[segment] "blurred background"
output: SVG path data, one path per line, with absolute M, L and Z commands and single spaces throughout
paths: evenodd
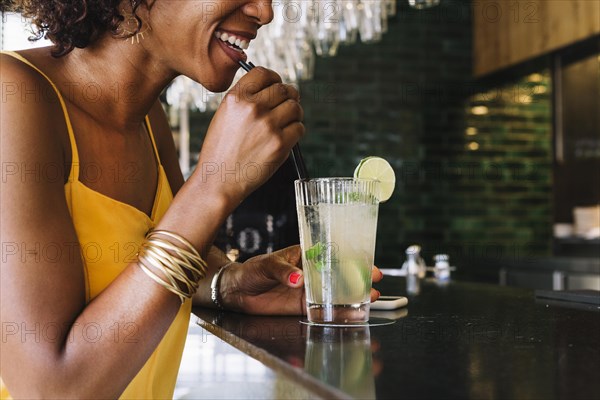
M 350 176 L 361 159 L 372 154 L 387 159 L 395 169 L 398 184 L 392 199 L 381 205 L 375 264 L 383 268 L 400 268 L 408 245 L 420 244 L 425 261 L 431 266 L 433 254 L 448 254 L 458 278 L 537 288 L 600 288 L 600 30 L 600 2 L 583 0 L 506 1 L 468 0 L 332 1 L 285 1 L 277 8 L 273 31 L 253 45 L 249 60 L 281 72 L 288 81 L 297 83 L 301 92 L 307 135 L 300 141 L 311 176 Z M 296 172 L 289 160 L 262 189 L 258 190 L 224 223 L 216 243 L 233 257 L 243 259 L 299 242 L 292 185 Z M 182 168 L 188 175 L 193 169 L 218 98 L 185 81 L 177 81 L 163 98 L 180 152 Z M 24 48 L 22 20 L 2 13 L 2 48 Z M 300 18 L 309 15 L 308 4 L 322 11 L 317 19 Z

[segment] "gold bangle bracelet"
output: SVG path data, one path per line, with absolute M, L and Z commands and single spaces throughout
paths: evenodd
M 138 264 L 144 273 L 161 286 L 178 296 L 183 304 L 186 298 L 191 298 L 199 286 L 199 280 L 205 277 L 207 272 L 207 264 L 189 241 L 174 233 L 162 230 L 151 231 L 146 235 L 146 239 L 142 244 L 138 253 Z M 184 246 L 179 246 L 163 237 L 173 239 Z M 158 275 L 159 270 L 162 276 Z
M 188 270 L 193 274 L 195 279 L 198 280 L 206 275 L 206 269 L 203 261 L 200 257 L 186 251 L 168 242 L 156 238 L 154 239 L 148 240 L 148 243 L 154 245 L 153 247 L 162 249 L 162 251 L 167 253 L 166 257 L 174 257 L 179 261 L 179 265 Z M 169 251 L 175 253 L 174 255 L 168 254 Z
M 153 237 L 146 242 L 169 252 L 172 252 L 174 257 L 181 261 L 180 265 L 191 272 L 196 280 L 197 280 L 206 276 L 207 267 L 206 263 L 194 249 L 193 253 L 186 251 L 163 239 Z
M 140 254 L 140 259 L 146 266 L 150 265 L 156 269 L 160 270 L 169 282 L 164 282 L 167 284 L 180 290 L 180 282 L 187 287 L 187 293 L 182 291 L 182 293 L 186 293 L 186 297 L 190 297 L 197 288 L 197 283 L 190 280 L 179 265 L 179 261 L 167 255 L 166 257 L 155 253 L 156 248 L 146 247 Z
M 183 304 L 187 296 L 183 293 L 174 287 L 176 286 L 170 285 L 147 268 L 142 262 L 138 262 L 138 264 L 144 273 L 161 286 L 173 293 L 177 295 L 180 299 Z
M 156 261 L 163 265 L 172 272 L 171 276 L 172 275 L 179 280 L 184 281 L 189 280 L 183 269 L 186 268 L 185 263 L 178 259 L 159 247 L 147 247 L 144 254 L 148 254 Z M 195 282 L 198 280 L 198 277 L 192 272 L 193 277 Z M 177 269 L 172 267 L 175 265 L 181 267 Z
M 206 273 L 207 268 L 207 264 L 201 257 L 197 250 L 193 246 L 190 242 L 181 236 L 169 231 L 161 230 L 153 230 L 148 233 L 147 238 L 150 239 L 156 235 L 162 235 L 173 238 L 186 246 L 204 268 Z
M 166 275 L 169 280 L 171 285 L 179 287 L 177 282 L 179 281 L 186 284 L 188 293 L 195 291 L 194 282 L 190 280 L 184 272 L 182 268 L 176 268 L 176 266 L 180 264 L 178 260 L 174 259 L 166 252 L 165 255 L 157 254 L 156 253 L 158 249 L 150 247 L 145 249 L 139 259 L 148 260 L 148 263 L 154 266 L 160 265 L 162 272 Z

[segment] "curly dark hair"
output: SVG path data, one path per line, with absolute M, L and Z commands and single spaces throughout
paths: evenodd
M 60 57 L 66 55 L 75 48 L 85 48 L 102 34 L 108 31 L 115 36 L 122 34 L 119 30 L 119 26 L 125 19 L 118 7 L 122 0 L 2 0 L 2 11 L 9 10 L 21 12 L 24 17 L 31 19 L 35 34 L 29 39 L 33 41 L 43 38 L 49 39 L 54 45 L 52 52 L 53 57 Z M 132 12 L 137 22 L 137 30 L 133 32 L 127 32 L 125 37 L 132 37 L 142 28 L 142 22 L 136 12 L 144 0 L 130 0 Z

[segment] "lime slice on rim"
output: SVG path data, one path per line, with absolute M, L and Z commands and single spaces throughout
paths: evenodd
M 354 177 L 361 179 L 372 179 L 380 181 L 380 194 L 379 202 L 385 202 L 392 196 L 395 186 L 396 179 L 394 171 L 390 164 L 384 159 L 379 157 L 371 156 L 362 160 L 356 168 L 354 172 Z

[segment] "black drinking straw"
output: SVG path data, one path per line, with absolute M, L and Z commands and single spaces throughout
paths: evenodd
M 305 163 L 298 143 L 293 146 L 292 153 L 293 162 L 294 162 L 298 177 L 301 180 L 308 180 L 309 177 Z M 251 62 L 246 63 L 246 62 L 240 59 L 239 63 L 244 70 L 248 72 L 256 66 Z

